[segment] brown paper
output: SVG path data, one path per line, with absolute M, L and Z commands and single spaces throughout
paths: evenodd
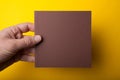
M 90 67 L 91 65 L 91 12 L 89 11 L 35 11 L 35 33 L 36 35 L 40 35 L 43 37 L 43 41 L 38 45 L 36 46 L 35 51 L 35 59 L 36 59 L 35 63 L 36 67 Z

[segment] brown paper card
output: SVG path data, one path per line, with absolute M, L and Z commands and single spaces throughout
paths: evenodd
M 35 11 L 35 33 L 36 35 L 40 35 L 43 37 L 43 41 L 38 45 L 36 46 L 35 51 L 35 59 L 36 59 L 35 63 L 36 67 L 90 67 L 91 65 L 91 11 Z

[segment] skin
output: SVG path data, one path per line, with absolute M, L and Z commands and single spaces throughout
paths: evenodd
M 0 32 L 0 70 L 2 70 L 12 64 L 20 60 L 22 61 L 33 62 L 35 61 L 35 58 L 32 53 L 34 52 L 34 46 L 39 43 L 40 43 L 41 39 L 41 36 L 40 35 L 30 36 L 26 36 L 22 34 L 29 31 L 33 31 L 34 33 L 34 25 L 31 23 L 21 23 L 23 24 L 19 24 L 5 29 L 1 31 Z

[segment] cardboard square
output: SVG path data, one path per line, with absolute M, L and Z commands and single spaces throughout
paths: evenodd
M 35 65 L 37 67 L 90 67 L 91 65 L 91 11 L 35 11 L 35 34 L 37 35 L 41 35 L 43 38 L 43 42 L 36 46 L 35 51 L 35 60 L 36 58 Z

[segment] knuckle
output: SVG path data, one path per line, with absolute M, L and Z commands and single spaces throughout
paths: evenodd
M 24 39 L 24 42 L 27 47 L 29 47 L 33 45 L 34 43 L 33 39 L 30 37 L 26 37 L 28 38 Z
M 10 27 L 10 31 L 14 34 L 16 34 L 18 31 L 16 27 Z

